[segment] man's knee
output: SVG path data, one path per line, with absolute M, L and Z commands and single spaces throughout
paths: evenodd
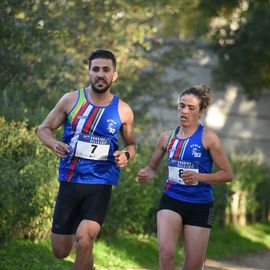
M 74 236 L 66 236 L 62 235 L 52 234 L 51 239 L 52 250 L 55 257 L 59 259 L 62 259 L 68 257 L 73 247 L 74 243 Z
M 82 251 L 87 251 L 92 249 L 94 242 L 95 238 L 90 238 L 86 236 L 84 237 L 80 237 L 76 239 L 76 249 Z
M 55 257 L 59 259 L 63 259 L 69 256 L 69 255 L 71 251 L 71 249 L 68 249 L 60 247 L 52 247 L 53 253 Z

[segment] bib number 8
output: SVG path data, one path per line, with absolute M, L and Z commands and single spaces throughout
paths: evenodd
M 182 177 L 184 170 L 183 169 L 179 169 L 179 178 L 183 179 L 182 178 Z

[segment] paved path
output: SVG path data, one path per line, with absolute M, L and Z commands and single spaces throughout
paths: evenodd
M 235 259 L 225 260 L 220 261 L 210 260 L 206 259 L 206 265 L 204 269 L 205 270 L 270 270 L 270 251 L 265 252 L 256 254 L 246 254 Z
M 270 249 L 269 251 L 258 253 L 252 253 L 243 255 L 233 259 L 221 260 L 217 261 L 208 259 L 206 260 L 206 264 L 204 268 L 204 270 L 270 270 Z M 149 269 L 141 269 L 130 268 L 126 270 L 151 270 Z M 181 267 L 177 267 L 177 270 L 181 270 L 183 268 Z

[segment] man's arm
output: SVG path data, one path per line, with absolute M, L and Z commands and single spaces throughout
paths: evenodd
M 134 131 L 134 115 L 132 110 L 128 104 L 122 101 L 119 101 L 119 114 L 122 122 L 122 126 L 120 132 L 125 145 L 124 149 L 120 151 L 116 151 L 114 154 L 116 162 L 119 167 L 123 167 L 127 165 L 129 159 L 134 157 L 136 154 L 136 145 Z
M 42 123 L 38 128 L 37 131 L 37 135 L 41 141 L 59 157 L 64 157 L 67 152 L 69 152 L 69 145 L 55 139 L 53 132 L 63 124 L 65 120 L 68 110 L 71 106 L 73 99 L 74 92 L 70 93 L 68 93 L 63 96 L 62 97 L 55 106 Z

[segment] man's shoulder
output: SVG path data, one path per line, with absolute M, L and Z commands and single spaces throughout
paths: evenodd
M 77 99 L 78 95 L 78 93 L 80 89 L 75 89 L 77 90 L 72 90 L 64 94 L 63 93 L 62 99 L 66 99 L 70 100 L 73 99 Z
M 120 99 L 119 100 L 119 110 L 122 111 L 132 111 L 131 106 L 126 102 Z
M 73 90 L 71 91 L 66 93 L 62 95 L 62 96 L 59 101 L 59 102 L 64 110 L 69 110 L 74 104 L 77 100 L 78 96 L 78 91 L 80 90 Z
M 119 116 L 123 123 L 132 122 L 133 122 L 134 118 L 134 117 L 133 111 L 130 105 L 122 100 L 119 99 L 118 110 Z

